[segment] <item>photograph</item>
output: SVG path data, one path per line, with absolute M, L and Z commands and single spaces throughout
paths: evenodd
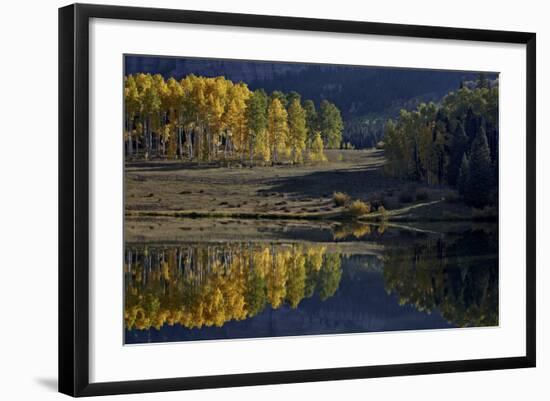
M 333 335 L 379 332 L 499 327 L 499 72 L 490 71 L 461 71 L 372 66 L 124 54 L 122 82 L 124 105 L 120 146 L 124 156 L 124 345 L 207 340 L 231 340 L 267 337 Z

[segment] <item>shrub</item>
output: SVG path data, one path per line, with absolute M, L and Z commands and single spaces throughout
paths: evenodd
M 422 188 L 416 191 L 416 200 L 419 201 L 425 201 L 429 199 L 429 194 L 427 189 L 423 188 Z
M 340 192 L 335 192 L 333 195 L 333 199 L 336 206 L 343 206 L 349 202 L 350 201 L 350 197 L 346 193 Z
M 355 200 L 348 206 L 348 210 L 351 215 L 355 217 L 358 217 L 366 214 L 370 212 L 371 208 L 369 203 L 364 202 L 360 200 Z

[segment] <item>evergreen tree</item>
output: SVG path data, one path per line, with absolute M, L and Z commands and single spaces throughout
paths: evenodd
M 493 203 L 498 197 L 498 85 L 491 88 L 463 88 L 455 92 L 450 92 L 442 101 L 440 105 L 430 104 L 422 104 L 412 111 L 402 109 L 395 122 L 388 120 L 385 127 L 384 142 L 384 154 L 387 161 L 384 167 L 386 173 L 392 176 L 425 182 L 429 184 L 447 184 L 459 186 L 464 200 L 470 205 L 481 207 Z M 461 177 L 461 166 L 467 162 L 463 160 L 465 153 L 469 158 L 469 167 L 471 179 L 467 186 L 464 170 Z
M 459 121 L 455 129 L 450 142 L 450 156 L 448 174 L 448 178 L 449 184 L 453 185 L 457 184 L 459 173 L 465 152 L 467 151 L 469 142 L 463 124 Z
M 300 104 L 301 100 L 301 95 L 295 91 L 291 91 L 287 94 L 286 95 L 286 104 L 287 104 L 289 108 L 290 106 L 294 100 L 297 100 Z
M 322 138 L 326 148 L 330 148 L 335 149 L 339 148 L 342 140 L 343 122 L 339 109 L 332 103 L 326 100 L 322 100 L 320 108 L 320 117 L 319 124 Z
M 464 126 L 465 132 L 471 142 L 477 135 L 480 124 L 471 106 L 469 106 L 467 110 L 464 122 Z
M 482 127 L 472 144 L 470 154 L 470 170 L 468 187 L 465 193 L 465 199 L 467 203 L 475 207 L 483 207 L 491 202 L 491 194 L 493 190 L 492 186 L 493 182 L 493 172 L 490 154 L 485 131 Z
M 277 90 L 272 92 L 269 98 L 269 102 L 271 103 L 274 99 L 278 99 L 283 107 L 286 108 L 288 104 L 288 100 L 287 95 L 286 95 L 282 92 Z
M 446 136 L 445 129 L 442 123 L 438 121 L 433 130 L 433 138 L 430 155 L 430 162 L 428 168 L 428 183 L 444 184 L 448 179 L 447 175 L 448 171 L 449 158 L 445 150 Z
M 309 150 L 314 139 L 315 139 L 315 135 L 319 129 L 318 124 L 318 115 L 315 106 L 314 102 L 311 100 L 306 100 L 303 107 L 305 111 L 306 115 L 307 140 L 307 146 Z
M 468 157 L 466 153 L 463 153 L 462 159 L 457 180 L 457 185 L 459 193 L 463 198 L 465 197 L 469 187 L 470 165 Z
M 248 130 L 248 142 L 250 162 L 253 163 L 253 159 L 254 149 L 256 145 L 257 138 L 267 129 L 267 94 L 262 90 L 255 90 L 246 102 L 246 118 Z

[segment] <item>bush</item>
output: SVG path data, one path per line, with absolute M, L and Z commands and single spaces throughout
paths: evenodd
M 357 217 L 370 213 L 371 207 L 369 203 L 364 202 L 360 200 L 355 200 L 349 205 L 348 210 L 351 215 L 355 217 Z
M 423 188 L 416 191 L 416 200 L 419 201 L 427 201 L 429 198 L 429 194 L 427 189 Z
M 335 192 L 333 195 L 333 199 L 336 206 L 343 206 L 347 204 L 350 200 L 350 196 L 345 193 L 341 192 Z

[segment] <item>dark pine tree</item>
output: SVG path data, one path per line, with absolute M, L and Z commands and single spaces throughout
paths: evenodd
M 487 138 L 483 127 L 481 127 L 478 134 L 472 143 L 470 154 L 470 171 L 467 189 L 464 195 L 466 203 L 472 206 L 480 208 L 485 206 L 491 203 L 491 196 L 494 190 L 494 175 Z
M 479 118 L 475 114 L 471 106 L 469 106 L 467 111 L 464 122 L 464 128 L 465 132 L 471 142 L 475 138 L 478 132 L 480 125 Z
M 455 185 L 457 182 L 462 161 L 465 154 L 468 148 L 469 143 L 468 138 L 464 129 L 464 125 L 459 121 L 457 124 L 452 136 L 450 146 L 450 156 L 448 174 L 448 180 L 450 185 Z
M 463 153 L 462 159 L 457 180 L 457 185 L 459 193 L 464 199 L 469 188 L 470 168 L 469 161 L 468 157 L 466 153 Z

